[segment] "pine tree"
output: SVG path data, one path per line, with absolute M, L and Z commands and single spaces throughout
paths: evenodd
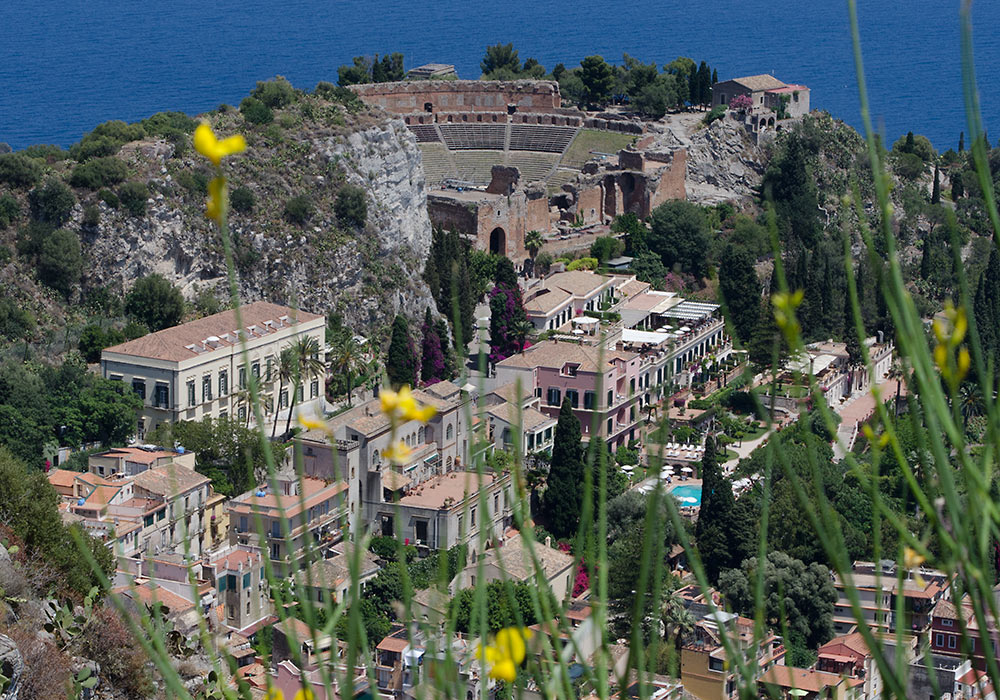
M 580 423 L 573 411 L 569 397 L 562 402 L 556 429 L 546 489 L 542 501 L 542 509 L 548 530 L 558 538 L 572 537 L 578 529 L 582 502 L 582 485 L 584 481 L 584 468 L 582 456 L 581 433 Z
M 735 530 L 735 501 L 730 483 L 723 476 L 716 452 L 716 445 L 714 437 L 710 436 L 706 440 L 701 470 L 702 484 L 702 499 L 696 529 L 696 537 L 698 548 L 708 578 L 713 584 L 717 582 L 720 573 L 727 569 L 738 567 L 741 562 L 734 561 L 734 552 L 730 550 L 730 540 Z
M 935 164 L 933 184 L 931 199 L 931 204 L 936 205 L 940 203 L 940 178 L 939 165 Z
M 390 342 L 386 362 L 386 373 L 392 386 L 398 388 L 403 385 L 416 386 L 417 363 L 415 350 L 406 319 L 401 315 L 397 315 L 393 322 Z

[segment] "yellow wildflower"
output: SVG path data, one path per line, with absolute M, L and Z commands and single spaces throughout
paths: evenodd
M 268 690 L 265 697 L 265 700 L 284 700 L 284 696 L 282 691 L 272 686 Z
M 383 456 L 387 459 L 396 464 L 401 465 L 406 463 L 413 451 L 401 440 L 400 440 L 391 445 L 383 451 Z
M 315 696 L 312 690 L 304 687 L 295 693 L 294 700 L 315 700 Z M 264 700 L 284 700 L 283 692 L 279 689 L 272 687 L 267 692 Z
M 395 421 L 400 418 L 408 420 L 415 420 L 425 423 L 436 414 L 436 408 L 430 405 L 422 406 L 414 398 L 408 385 L 403 385 L 398 392 L 385 389 L 380 392 L 381 411 Z
M 246 149 L 246 141 L 242 135 L 235 135 L 219 141 L 207 122 L 203 122 L 195 129 L 193 141 L 196 150 L 210 160 L 215 166 L 219 166 L 223 157 L 242 152 Z
M 300 414 L 297 417 L 297 423 L 307 430 L 318 430 L 329 431 L 329 427 L 325 421 L 321 419 Z
M 297 692 L 293 700 L 315 700 L 315 696 L 312 690 L 307 688 L 305 688 L 298 691 Z
M 910 570 L 918 568 L 926 561 L 925 557 L 911 547 L 908 546 L 904 548 L 904 565 L 906 569 Z M 920 586 L 924 586 L 925 582 L 918 572 L 914 577 L 914 581 Z
M 964 307 L 954 307 L 950 300 L 945 305 L 944 314 L 946 321 L 939 319 L 935 319 L 932 326 L 937 343 L 933 351 L 933 359 L 943 378 L 951 382 L 953 386 L 957 386 L 968 373 L 971 365 L 971 359 L 968 349 L 964 347 L 959 348 L 968 330 L 968 321 Z M 957 347 L 958 351 L 952 365 L 952 353 Z
M 220 224 L 228 209 L 228 200 L 226 196 L 226 179 L 223 177 L 216 177 L 209 182 L 208 189 L 209 196 L 206 206 L 206 215 Z
M 524 661 L 526 654 L 526 640 L 531 638 L 532 634 L 530 629 L 509 627 L 498 631 L 493 644 L 481 649 L 479 656 L 490 665 L 489 676 L 494 679 L 512 682 L 516 679 L 517 667 Z

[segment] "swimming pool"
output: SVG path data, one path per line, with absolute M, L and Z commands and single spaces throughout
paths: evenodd
M 681 485 L 676 487 L 670 492 L 679 502 L 683 506 L 699 507 L 701 503 L 701 499 L 702 489 L 701 485 Z

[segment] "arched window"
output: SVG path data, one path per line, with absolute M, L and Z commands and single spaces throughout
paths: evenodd
M 418 430 L 418 444 L 425 444 L 425 428 L 421 426 Z
M 453 427 L 450 423 L 447 427 L 446 432 L 446 440 L 450 440 L 453 439 L 453 433 L 454 435 Z
M 380 456 L 378 450 L 374 450 L 372 454 L 372 462 L 373 466 L 378 467 L 380 464 Z

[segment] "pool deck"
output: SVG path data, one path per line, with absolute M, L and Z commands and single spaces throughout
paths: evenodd
M 672 479 L 672 483 L 664 483 L 668 494 L 680 486 L 701 486 L 703 481 L 699 478 L 689 478 L 681 479 L 676 477 Z M 654 487 L 659 480 L 658 477 L 651 477 L 635 484 L 633 488 L 648 484 Z

